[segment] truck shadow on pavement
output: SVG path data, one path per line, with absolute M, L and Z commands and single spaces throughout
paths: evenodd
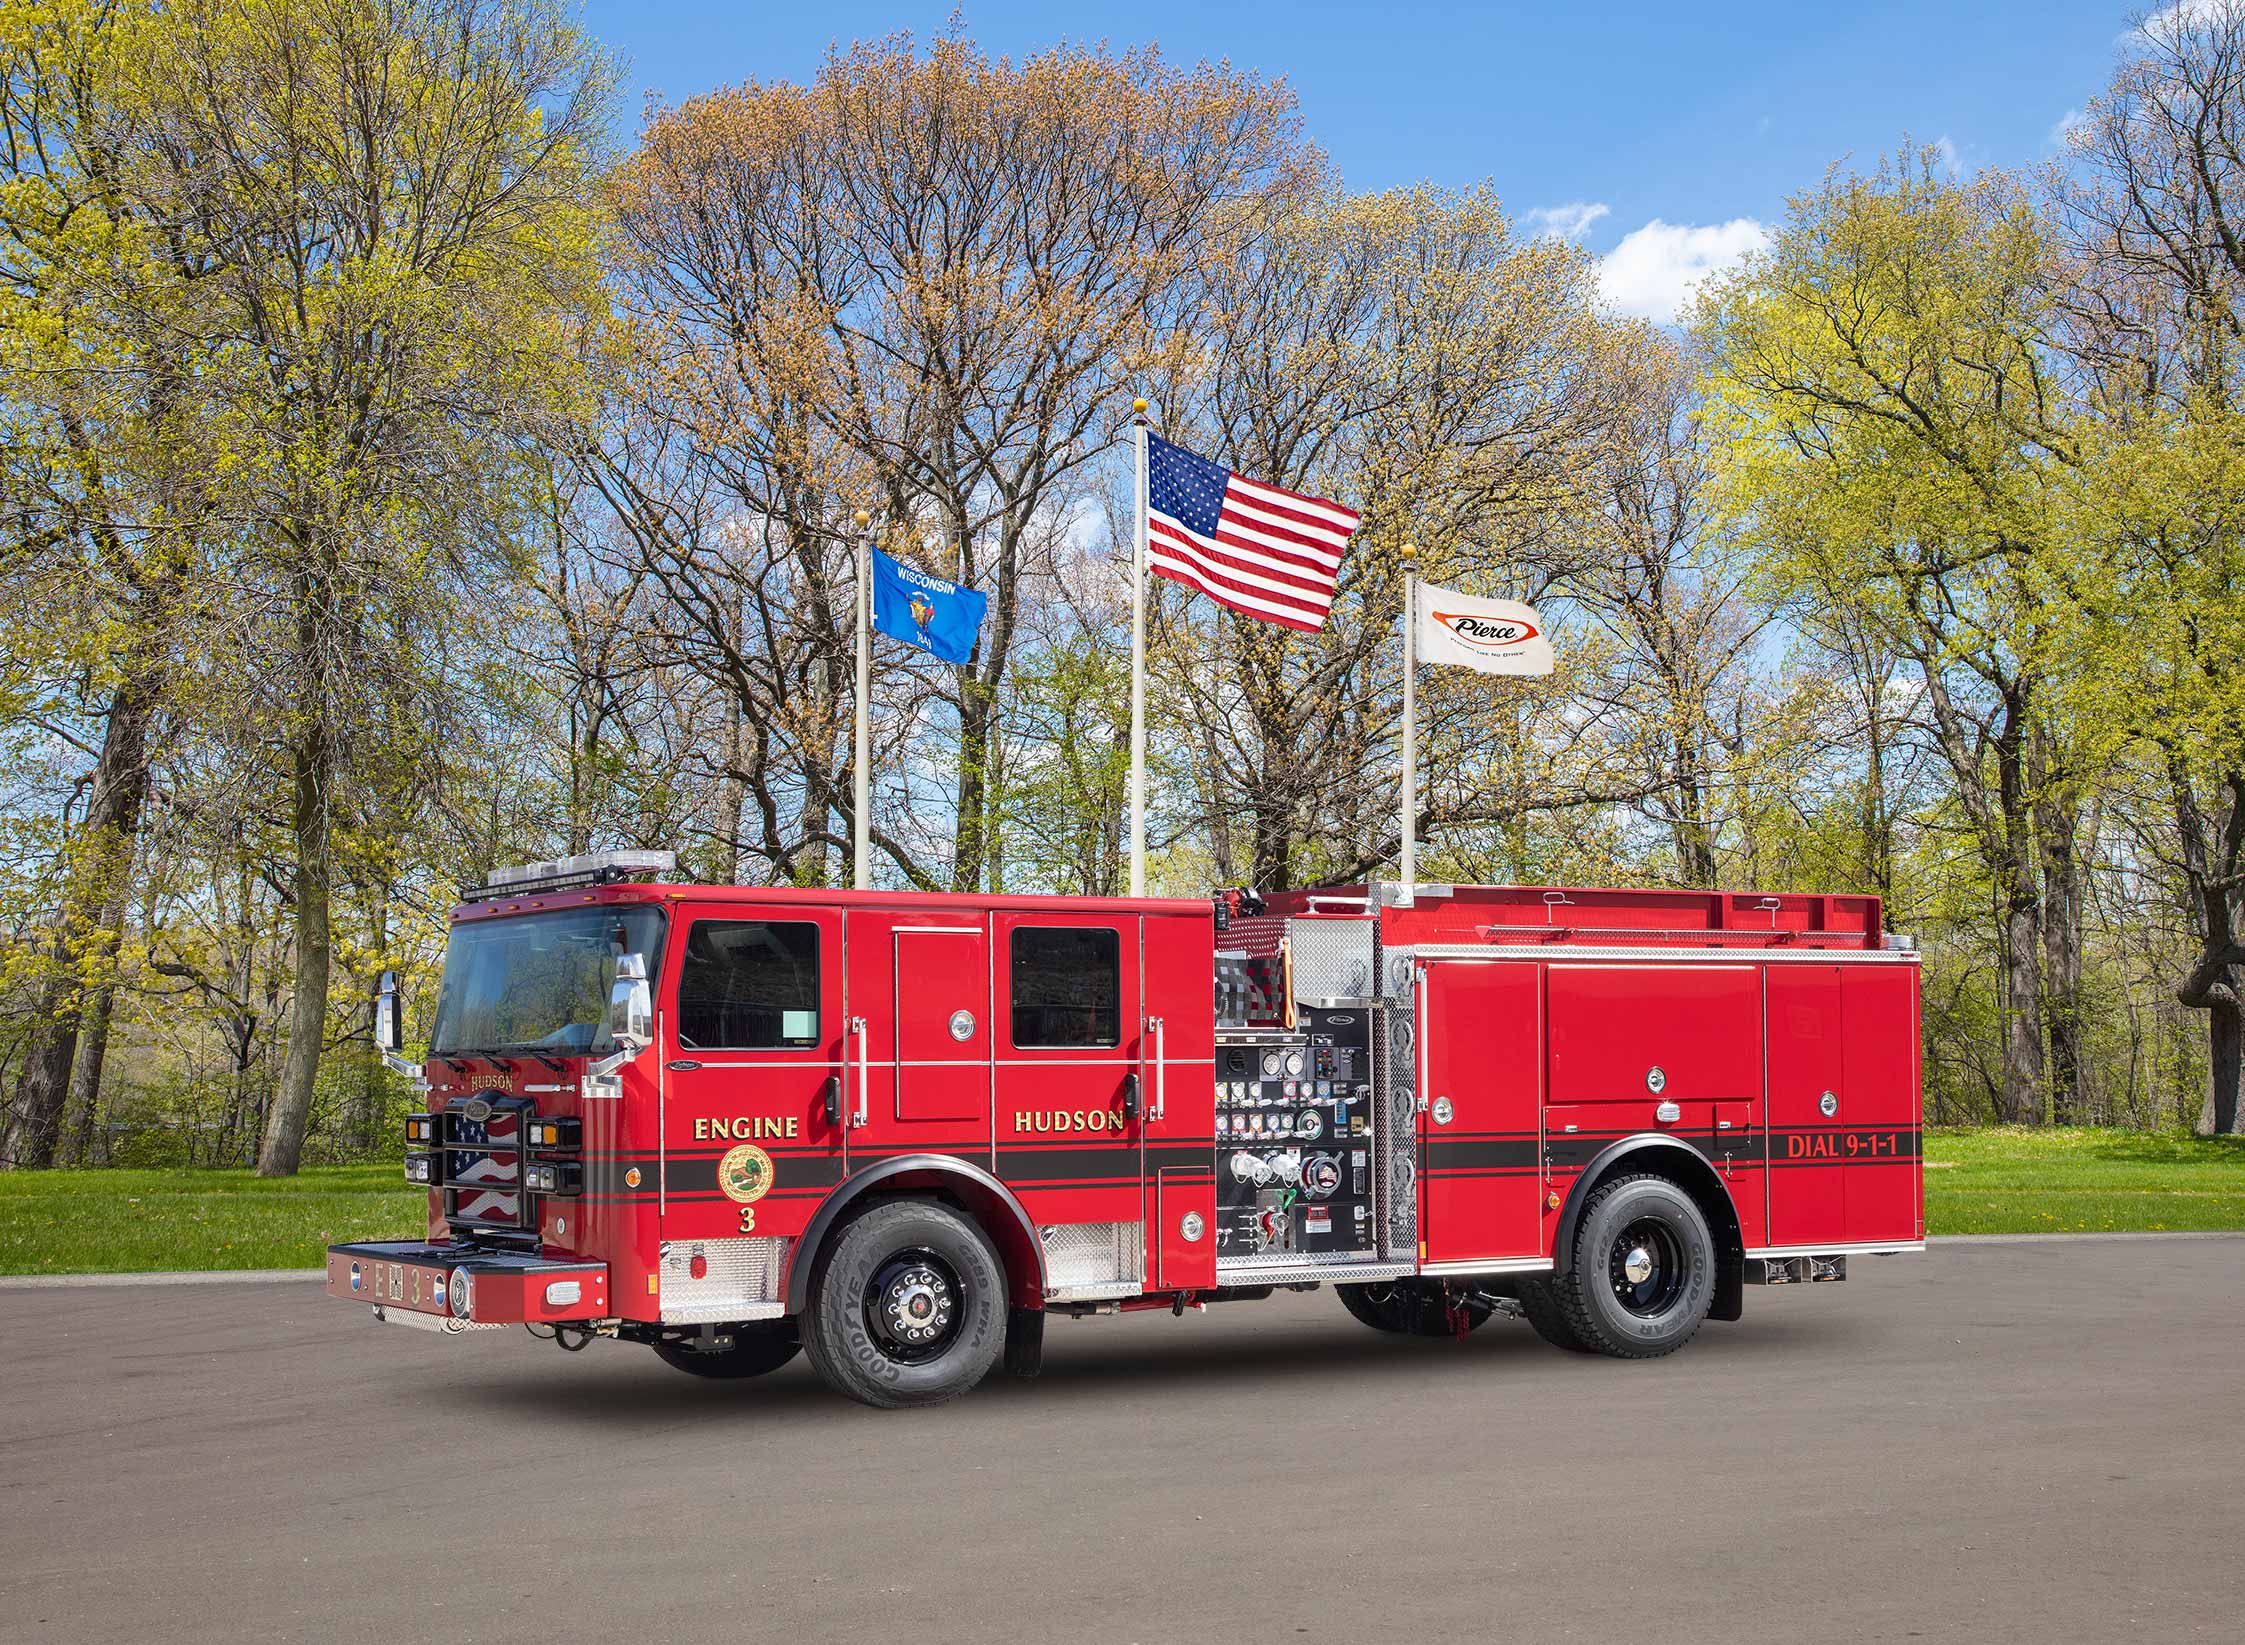
M 1544 1344 L 1523 1326 L 1497 1322 L 1465 1340 L 1403 1338 L 1293 1326 L 1201 1337 L 1141 1333 L 1098 1340 L 1103 1321 L 1051 1321 L 1042 1373 L 1030 1380 L 995 1372 L 949 1410 L 1000 1403 L 1015 1410 L 1131 1392 L 1177 1394 L 1284 1389 L 1315 1394 L 1326 1383 L 1335 1398 L 1362 1398 L 1368 1383 L 1397 1392 L 1431 1393 L 1454 1381 L 1461 1391 L 1495 1376 L 1521 1392 L 1581 1388 L 1586 1379 L 1636 1378 L 1697 1366 L 1727 1375 L 1730 1362 L 1748 1360 L 1765 1375 L 1774 1355 L 1827 1361 L 1834 1355 L 1853 1357 L 1866 1341 L 1859 1319 L 1835 1313 L 1711 1326 L 1676 1356 L 1659 1362 L 1627 1362 L 1567 1353 Z M 729 1383 L 690 1379 L 629 1344 L 597 1344 L 577 1362 L 555 1365 L 549 1353 L 425 1390 L 423 1403 L 454 1406 L 463 1412 L 519 1411 L 528 1399 L 547 1417 L 599 1425 L 675 1417 L 775 1421 L 834 1417 L 859 1409 L 825 1387 L 802 1357 L 770 1376 Z

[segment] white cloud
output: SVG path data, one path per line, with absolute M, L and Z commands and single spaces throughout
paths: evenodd
M 2145 17 L 2139 29 L 2127 30 L 2117 37 L 2117 42 L 2125 46 L 2133 45 L 2145 36 L 2156 38 L 2170 37 L 2192 26 L 2220 24 L 2245 9 L 2245 0 L 2178 0 L 2178 2 L 2155 11 Z
M 2072 135 L 2087 124 L 2087 117 L 2084 111 L 2078 108 L 2068 108 L 2052 126 L 2045 141 L 2051 148 L 2064 149 L 2070 146 Z
M 1578 242 L 1593 224 L 1610 214 L 1610 208 L 1604 203 L 1576 201 L 1555 206 L 1533 208 L 1524 214 L 1524 222 L 1536 236 Z
M 1958 147 L 1949 134 L 1945 133 L 1934 142 L 1933 147 L 1944 169 L 1953 177 L 1959 169 L 1960 156 Z
M 1603 294 L 1617 312 L 1673 324 L 1693 288 L 1709 274 L 1724 271 L 1768 243 L 1768 232 L 1761 222 L 1743 216 L 1721 224 L 1704 226 L 1671 224 L 1657 218 L 1629 234 L 1597 264 Z

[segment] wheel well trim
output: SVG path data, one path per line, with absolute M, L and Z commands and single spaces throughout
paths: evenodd
M 1736 1268 L 1742 1259 L 1744 1243 L 1735 1200 L 1707 1159 L 1676 1136 L 1656 1133 L 1643 1133 L 1619 1139 L 1605 1147 L 1584 1167 L 1570 1191 L 1554 1231 L 1552 1256 L 1555 1273 L 1562 1275 L 1572 1272 L 1575 1234 L 1585 1204 L 1598 1185 L 1623 1161 L 1637 1161 L 1650 1166 L 1656 1156 L 1662 1165 L 1676 1164 L 1674 1173 L 1697 1199 L 1711 1199 L 1722 1211 L 1723 1222 L 1710 1230 L 1716 1238 L 1718 1263 L 1725 1269 Z
M 935 1177 L 951 1179 L 968 1188 L 974 1198 L 986 1201 L 1008 1219 L 1021 1247 L 1033 1256 L 1034 1272 L 1028 1275 L 1009 1274 L 1015 1296 L 1032 1289 L 1040 1304 L 1046 1288 L 1042 1246 L 1035 1223 L 1010 1187 L 988 1171 L 956 1156 L 920 1153 L 890 1157 L 873 1163 L 843 1179 L 818 1206 L 795 1242 L 786 1285 L 786 1314 L 799 1315 L 807 1308 L 813 1269 L 830 1233 L 850 1210 L 885 1187 L 899 1189 L 919 1185 L 898 1179 Z M 1001 1262 L 1007 1261 L 1008 1229 L 989 1229 L 998 1244 Z M 988 1215 L 986 1208 L 970 1203 L 964 1206 L 970 1216 Z

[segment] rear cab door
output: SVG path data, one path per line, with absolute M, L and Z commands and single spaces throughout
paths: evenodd
M 1153 1094 L 1152 1036 L 1143 1014 L 1141 915 L 1057 907 L 1050 911 L 1004 911 L 994 916 L 996 1009 L 996 1139 L 998 1172 L 1039 1224 L 1141 1224 L 1146 1214 L 1143 1192 L 1144 1112 Z M 1130 1113 L 1126 1094 L 1134 1080 L 1138 1089 L 1137 1113 Z M 1142 1268 L 1142 1253 L 1133 1250 L 1126 1265 Z M 1087 1251 L 1087 1271 L 1097 1264 Z
M 978 909 L 852 910 L 846 921 L 848 956 L 845 1092 L 847 1169 L 853 1172 L 876 1160 L 914 1153 L 953 1155 L 988 1168 L 992 1145 L 993 984 L 988 915 Z

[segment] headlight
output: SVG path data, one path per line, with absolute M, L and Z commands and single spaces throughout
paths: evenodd
M 437 1116 L 430 1114 L 408 1115 L 405 1124 L 406 1141 L 410 1144 L 434 1144 L 437 1140 Z
M 404 1159 L 405 1178 L 411 1184 L 432 1185 L 437 1181 L 436 1156 L 426 1153 L 408 1154 Z
M 579 1192 L 582 1168 L 572 1162 L 532 1161 L 523 1166 L 523 1185 L 530 1193 L 552 1195 L 569 1195 Z
M 527 1122 L 525 1129 L 528 1145 L 539 1148 L 576 1148 L 581 1141 L 581 1121 L 574 1117 L 535 1118 Z

